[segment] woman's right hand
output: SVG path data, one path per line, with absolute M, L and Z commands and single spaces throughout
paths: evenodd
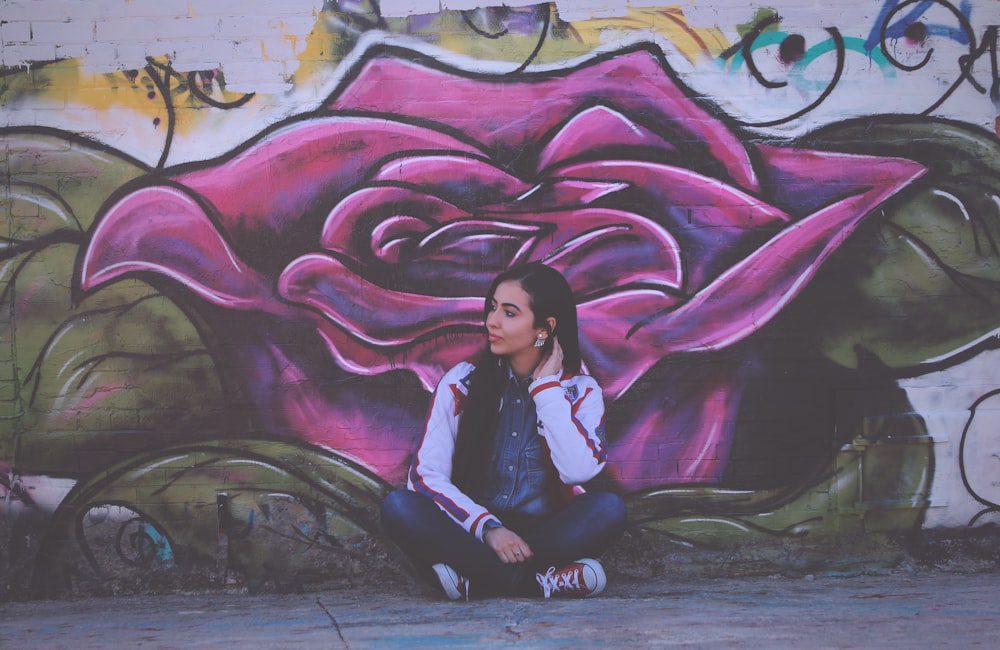
M 497 555 L 503 563 L 518 563 L 526 561 L 531 558 L 533 554 L 527 543 L 516 533 L 503 527 L 489 529 L 483 536 L 483 540 Z

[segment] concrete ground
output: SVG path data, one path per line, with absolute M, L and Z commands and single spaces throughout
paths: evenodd
M 303 594 L 256 596 L 216 593 L 0 603 L 0 647 L 13 649 L 44 648 L 492 648 L 515 646 L 525 648 L 824 648 L 1000 648 L 1000 573 L 952 574 L 934 573 L 844 577 L 673 579 L 665 577 L 612 585 L 599 597 L 583 600 L 498 599 L 449 603 L 434 590 L 417 587 L 368 587 Z

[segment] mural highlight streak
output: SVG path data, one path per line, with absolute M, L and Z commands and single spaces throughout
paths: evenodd
M 261 96 L 227 91 L 222 71 L 178 73 L 169 62 L 151 57 L 142 71 L 165 110 L 152 150 L 139 157 L 64 128 L 11 125 L 2 130 L 8 234 L 0 238 L 0 302 L 10 314 L 10 372 L 17 390 L 0 435 L 7 595 L 111 590 L 138 580 L 152 588 L 202 579 L 290 589 L 309 580 L 357 576 L 388 561 L 375 517 L 382 494 L 403 482 L 431 391 L 444 371 L 482 348 L 481 302 L 492 277 L 515 263 L 541 260 L 564 272 L 578 300 L 584 362 L 605 389 L 610 472 L 599 480 L 628 497 L 633 525 L 686 545 L 729 548 L 780 539 L 906 530 L 924 526 L 941 471 L 937 437 L 961 437 L 952 466 L 973 512 L 960 526 L 992 522 L 998 509 L 987 458 L 997 444 L 991 412 L 999 378 L 992 369 L 964 379 L 961 425 L 945 431 L 920 406 L 954 390 L 931 379 L 989 365 L 1000 321 L 1000 143 L 982 127 L 933 115 L 963 83 L 997 102 L 996 25 L 977 44 L 970 3 L 888 2 L 866 42 L 829 27 L 821 44 L 779 30 L 781 15 L 766 12 L 745 25 L 741 41 L 731 44 L 719 30 L 694 30 L 679 9 L 652 10 L 654 31 L 601 48 L 589 40 L 607 21 L 562 22 L 553 6 L 441 13 L 395 23 L 372 6 L 351 12 L 329 3 L 311 38 L 340 46 L 318 66 L 336 66 L 336 85 L 314 109 L 278 118 L 223 154 L 174 163 L 185 116 L 175 101 L 210 109 L 220 124 L 252 108 Z M 843 87 L 848 51 L 865 52 L 885 75 L 917 72 L 927 61 L 904 65 L 890 45 L 902 35 L 920 45 L 939 37 L 967 46 L 958 77 L 920 113 L 839 118 L 793 136 L 762 130 L 799 123 Z M 768 93 L 797 83 L 814 97 L 780 117 L 752 120 L 725 110 L 694 90 L 700 75 L 677 73 L 677 49 L 708 75 L 746 76 Z M 458 21 L 470 41 L 443 45 L 517 65 L 487 72 L 459 65 L 420 39 Z M 8 67 L 7 102 L 27 92 L 26 73 Z M 833 73 L 826 84 L 809 83 L 805 71 L 832 59 Z M 993 81 L 981 84 L 972 66 L 990 53 Z M 922 19 L 935 10 L 954 17 L 958 31 Z M 408 40 L 385 37 L 397 25 Z

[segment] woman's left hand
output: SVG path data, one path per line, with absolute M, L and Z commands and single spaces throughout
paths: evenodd
M 557 339 L 553 334 L 553 343 L 551 351 L 542 360 L 533 372 L 533 381 L 541 377 L 545 376 L 562 374 L 562 369 L 563 351 Z

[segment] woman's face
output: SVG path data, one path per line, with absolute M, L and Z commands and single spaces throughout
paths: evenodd
M 545 330 L 535 326 L 535 316 L 530 307 L 530 298 L 517 281 L 509 280 L 500 283 L 495 291 L 486 319 L 486 324 L 491 353 L 505 357 L 515 366 L 525 365 L 532 359 L 536 365 L 541 355 L 541 349 L 534 346 L 539 334 L 547 336 Z M 534 365 L 527 369 L 533 369 Z

